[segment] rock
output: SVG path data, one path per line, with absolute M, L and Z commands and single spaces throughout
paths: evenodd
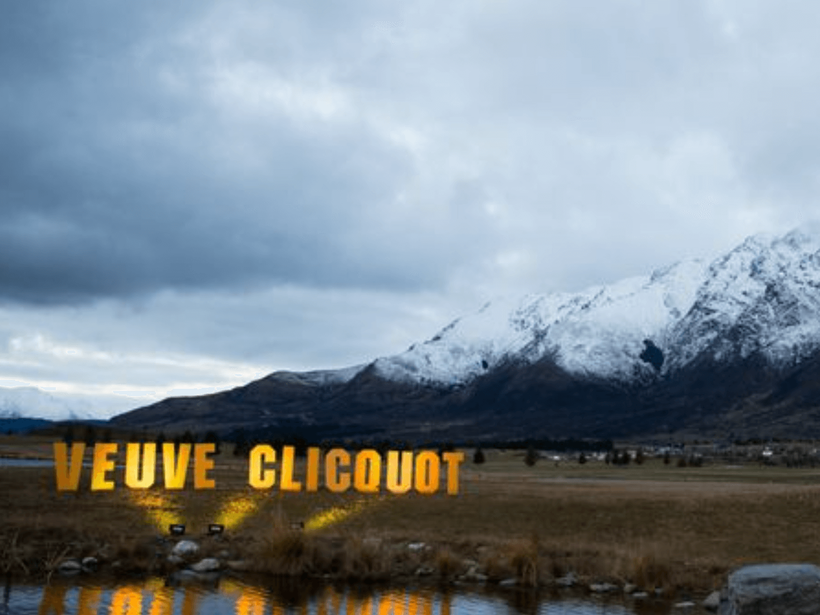
M 185 563 L 185 559 L 179 556 L 172 553 L 167 558 L 168 563 L 174 566 L 181 566 Z
M 216 586 L 221 578 L 219 572 L 196 572 L 189 569 L 185 569 L 174 572 L 166 579 L 169 586 L 189 585 L 191 584 Z
M 820 567 L 808 564 L 769 564 L 746 566 L 732 573 L 729 577 L 718 611 L 720 615 L 817 615 L 820 611 Z
M 190 569 L 195 572 L 200 573 L 213 572 L 218 571 L 221 567 L 219 560 L 212 558 L 206 558 L 190 566 Z
M 171 555 L 186 559 L 194 557 L 199 552 L 199 546 L 196 542 L 188 540 L 182 540 L 176 544 L 172 550 Z
M 515 587 L 518 583 L 517 579 L 513 578 L 509 578 L 503 580 L 499 582 L 499 586 L 502 587 Z
M 486 583 L 488 577 L 485 575 L 479 572 L 477 567 L 473 565 L 468 571 L 458 579 L 466 583 Z
M 577 582 L 577 577 L 573 572 L 569 572 L 569 573 L 562 577 L 556 580 L 556 584 L 560 587 L 570 588 L 574 586 Z
M 247 571 L 251 569 L 250 563 L 245 560 L 230 560 L 225 563 L 226 568 L 233 571 Z
M 429 576 L 433 574 L 434 572 L 433 568 L 424 566 L 426 567 L 420 567 L 415 571 L 415 575 L 418 576 Z
M 626 594 L 631 594 L 635 593 L 638 589 L 638 586 L 634 584 L 630 583 L 626 583 L 623 587 L 623 592 Z
M 649 594 L 646 592 L 640 591 L 642 592 L 636 592 L 632 594 L 631 595 L 634 600 L 645 600 L 649 598 Z
M 589 586 L 589 590 L 594 593 L 610 593 L 615 591 L 619 588 L 617 586 L 610 583 L 594 583 Z
M 177 585 L 185 585 L 199 581 L 199 575 L 192 570 L 177 570 L 168 577 L 167 584 L 173 587 Z
M 198 574 L 191 570 L 182 570 L 174 573 L 171 578 L 173 582 L 178 583 L 185 583 L 196 582 L 198 579 Z
M 62 562 L 58 565 L 57 569 L 60 574 L 70 575 L 79 573 L 82 569 L 81 563 L 75 560 L 71 559 Z
M 414 543 L 410 543 L 407 545 L 407 549 L 411 551 L 419 551 L 425 548 L 426 544 L 422 542 L 416 542 Z
M 691 601 L 683 601 L 673 605 L 673 613 L 686 612 L 690 611 L 696 607 L 696 603 Z
M 82 559 L 81 563 L 82 569 L 86 572 L 92 572 L 98 569 L 99 563 L 98 559 L 94 557 L 90 556 Z
M 720 591 L 713 591 L 702 603 L 702 607 L 707 610 L 715 612 L 718 610 L 720 603 Z

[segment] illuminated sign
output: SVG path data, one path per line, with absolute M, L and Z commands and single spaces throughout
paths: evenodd
M 383 454 L 374 449 L 365 449 L 352 453 L 337 447 L 326 452 L 317 447 L 308 447 L 305 462 L 297 467 L 295 446 L 284 446 L 280 453 L 270 445 L 259 444 L 250 451 L 248 467 L 248 486 L 258 490 L 278 489 L 282 492 L 315 492 L 322 486 L 332 493 L 344 493 L 351 489 L 364 494 L 381 493 L 403 494 L 413 491 L 422 494 L 435 494 L 442 490 L 442 475 L 445 479 L 444 489 L 448 495 L 458 494 L 460 465 L 464 460 L 464 452 L 406 451 L 388 451 Z M 144 490 L 156 486 L 169 490 L 184 489 L 188 481 L 189 469 L 193 462 L 193 488 L 199 490 L 216 489 L 215 466 L 215 443 L 188 444 L 163 443 L 159 451 L 155 443 L 126 443 L 123 484 L 131 490 Z M 64 443 L 53 443 L 57 491 L 78 491 L 86 448 L 83 442 L 75 442 L 70 447 Z M 118 456 L 122 453 L 119 443 L 98 443 L 93 447 L 90 490 L 95 491 L 110 491 L 116 488 Z M 157 471 L 158 458 L 162 463 L 162 476 L 158 480 Z

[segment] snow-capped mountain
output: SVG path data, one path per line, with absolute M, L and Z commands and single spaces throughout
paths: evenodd
M 75 420 L 93 420 L 106 419 L 117 413 L 136 406 L 138 401 L 122 397 L 58 394 L 52 394 L 34 387 L 17 387 L 15 388 L 0 388 L 0 419 L 33 418 L 56 421 Z
M 628 382 L 652 376 L 656 369 L 640 357 L 648 339 L 667 357 L 660 371 L 665 374 L 682 368 L 706 351 L 717 360 L 759 352 L 775 365 L 797 361 L 820 347 L 820 227 L 805 226 L 779 238 L 759 234 L 710 264 L 698 260 L 684 261 L 644 277 L 633 278 L 571 294 L 548 294 L 488 303 L 477 313 L 454 321 L 433 338 L 398 355 L 374 361 L 379 376 L 398 381 L 463 385 L 504 361 L 535 362 L 549 355 L 566 372 Z
M 533 295 L 520 300 L 488 303 L 478 313 L 455 321 L 430 340 L 396 356 L 379 359 L 374 363 L 378 373 L 388 379 L 447 384 L 463 384 L 501 363 L 513 360 L 532 363 L 546 356 L 552 356 L 558 365 L 571 373 L 631 381 L 637 374 L 653 372 L 653 367 L 639 358 L 647 338 L 663 348 L 669 340 L 676 325 L 691 308 L 706 277 L 707 266 L 700 261 L 694 260 L 677 264 L 646 277 L 631 278 L 608 286 L 593 287 L 577 294 Z
M 758 234 L 710 263 L 698 260 L 684 261 L 646 275 L 575 293 L 555 293 L 497 300 L 443 328 L 438 334 L 398 355 L 380 358 L 365 366 L 305 374 L 280 372 L 229 392 L 200 397 L 170 399 L 117 417 L 115 421 L 152 427 L 198 428 L 203 422 L 227 430 L 241 426 L 297 433 L 311 438 L 380 434 L 384 438 L 524 437 L 536 435 L 626 435 L 688 431 L 745 433 L 762 429 L 777 435 L 820 433 L 820 251 L 820 225 L 805 225 L 781 237 Z

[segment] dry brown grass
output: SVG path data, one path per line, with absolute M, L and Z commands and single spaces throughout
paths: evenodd
M 196 538 L 229 502 L 251 502 L 253 510 L 213 548 L 232 551 L 232 557 L 252 560 L 258 568 L 274 574 L 331 574 L 340 578 L 377 580 L 429 568 L 432 579 L 451 579 L 465 572 L 464 561 L 475 561 L 491 580 L 514 578 L 527 585 L 545 583 L 571 572 L 581 578 L 630 582 L 644 588 L 675 587 L 706 590 L 721 585 L 729 569 L 750 562 L 820 561 L 820 472 L 751 466 L 743 469 L 664 467 L 659 461 L 615 470 L 596 463 L 558 468 L 546 463 L 528 469 L 520 459 L 490 454 L 482 467 L 464 464 L 461 495 L 366 497 L 360 495 L 248 493 L 243 461 L 225 455 L 217 460 L 217 490 L 166 494 L 138 503 L 124 487 L 109 493 L 55 493 L 51 469 L 0 468 L 0 571 L 24 575 L 46 575 L 65 557 L 97 556 L 110 564 L 120 561 L 122 571 L 139 572 L 157 566 L 155 545 L 165 519 L 179 517 Z M 330 521 L 306 532 L 290 529 L 293 523 L 319 519 L 323 514 Z M 424 543 L 428 548 L 410 551 L 407 544 Z

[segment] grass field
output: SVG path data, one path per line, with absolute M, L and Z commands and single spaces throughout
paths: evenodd
M 155 571 L 166 564 L 157 546 L 169 523 L 182 522 L 198 540 L 209 522 L 221 522 L 228 527 L 223 538 L 201 538 L 205 549 L 242 562 L 251 569 L 281 574 L 322 574 L 351 579 L 395 579 L 422 573 L 438 580 L 454 579 L 472 567 L 493 581 L 516 577 L 521 584 L 547 584 L 571 571 L 583 581 L 603 581 L 704 592 L 722 585 L 729 570 L 749 562 L 820 562 L 820 470 L 718 463 L 682 468 L 651 458 L 641 465 L 618 467 L 594 461 L 583 464 L 542 459 L 532 467 L 525 466 L 521 452 L 486 451 L 486 463 L 477 466 L 466 460 L 461 469 L 460 495 L 404 496 L 256 491 L 247 488 L 247 461 L 225 453 L 216 460 L 217 488 L 211 491 L 132 491 L 122 487 L 110 492 L 55 492 L 53 468 L 0 467 L 0 565 L 7 572 L 33 576 L 50 574 L 62 558 L 95 555 L 112 569 L 128 574 Z M 50 442 L 0 439 L 0 454 L 50 456 Z M 292 530 L 293 524 L 304 524 L 304 530 Z

